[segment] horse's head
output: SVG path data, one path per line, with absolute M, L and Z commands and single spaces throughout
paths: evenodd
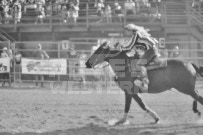
M 87 68 L 93 68 L 97 65 L 103 62 L 107 61 L 108 58 L 110 53 L 110 49 L 107 43 L 108 42 L 103 42 L 105 43 L 101 44 L 85 63 Z

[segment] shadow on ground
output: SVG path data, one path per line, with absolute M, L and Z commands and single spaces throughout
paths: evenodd
M 112 127 L 102 127 L 92 124 L 90 124 L 84 127 L 72 129 L 64 130 L 59 130 L 51 132 L 46 132 L 40 133 L 38 130 L 38 133 L 33 133 L 29 132 L 25 133 L 0 133 L 0 135 L 189 135 L 191 134 L 187 132 L 187 128 L 203 128 L 202 126 L 188 125 L 189 124 L 183 125 L 181 126 L 181 130 L 170 130 L 171 126 L 163 127 L 152 126 L 148 126 L 140 128 L 127 128 L 121 127 L 123 128 L 119 129 Z M 198 134 L 196 131 L 195 135 L 199 135 L 202 133 Z M 172 128 L 176 127 L 176 125 L 173 125 Z

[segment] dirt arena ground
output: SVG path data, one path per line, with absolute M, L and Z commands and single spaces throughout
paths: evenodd
M 107 125 L 109 120 L 121 118 L 123 114 L 124 102 L 124 98 L 123 94 L 115 94 L 97 93 L 93 92 L 90 94 L 80 94 L 56 93 L 47 89 L 36 90 L 38 89 L 25 89 L 21 90 L 11 89 L 0 89 L 0 135 L 10 135 L 14 133 L 18 135 L 203 135 L 203 118 L 198 118 L 196 114 L 193 113 L 192 108 L 192 98 L 175 91 L 170 91 L 158 94 L 141 94 L 141 96 L 150 108 L 158 113 L 161 119 L 160 124 L 152 124 L 153 119 L 147 114 L 133 101 L 128 119 L 131 123 L 127 125 L 111 126 Z M 198 108 L 203 114 L 203 106 L 199 104 Z M 203 89 L 200 89 L 200 93 L 203 97 Z

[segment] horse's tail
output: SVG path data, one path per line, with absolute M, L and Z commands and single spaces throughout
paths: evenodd
M 195 70 L 196 70 L 197 74 L 199 74 L 202 78 L 203 76 L 203 66 L 199 66 L 193 63 L 191 63 Z

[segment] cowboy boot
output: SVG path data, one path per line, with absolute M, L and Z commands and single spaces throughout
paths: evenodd
M 141 88 L 143 92 L 144 93 L 148 93 L 148 89 L 149 79 L 146 77 L 142 79 L 142 88 Z
M 143 93 L 148 93 L 148 86 L 149 82 L 148 78 L 143 78 L 142 81 L 138 80 L 135 80 L 134 83 L 138 88 L 140 88 Z
M 143 67 L 142 65 L 141 70 L 141 74 L 143 75 L 139 77 L 143 79 L 139 80 L 138 79 L 134 81 L 134 84 L 138 87 L 140 88 L 143 93 L 148 93 L 148 86 L 149 82 L 148 78 L 147 71 L 146 67 Z

